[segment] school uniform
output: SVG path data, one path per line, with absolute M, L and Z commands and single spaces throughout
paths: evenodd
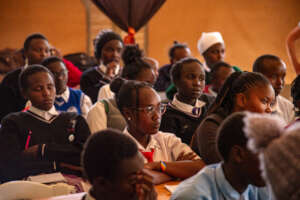
M 105 84 L 107 85 L 102 86 L 99 91 L 98 96 L 98 101 L 104 99 L 111 99 L 115 97 L 114 91 L 113 93 L 110 88 L 110 84 Z
M 189 145 L 191 141 L 193 135 L 195 131 L 203 119 L 208 109 L 214 98 L 203 93 L 200 98 L 196 102 L 194 107 L 190 105 L 179 101 L 176 95 L 173 99 L 167 106 L 166 112 L 162 116 L 160 130 L 166 132 L 174 133 L 178 137 L 185 143 Z
M 294 106 L 289 100 L 280 95 L 279 94 L 276 98 L 276 100 L 274 106 L 272 108 L 272 112 L 279 115 L 280 116 L 285 120 L 287 124 L 293 121 L 295 117 Z
M 268 190 L 264 187 L 260 188 L 252 185 L 248 185 L 244 192 L 241 194 L 234 189 L 225 177 L 223 168 L 221 163 L 213 165 L 207 166 L 200 171 L 195 175 L 179 184 L 179 185 L 171 196 L 171 200 L 233 200 L 267 200 L 272 198 Z
M 90 130 L 92 134 L 104 129 L 109 128 L 113 128 L 122 131 L 124 130 L 126 126 L 126 122 L 123 116 L 119 110 L 116 104 L 115 99 L 103 99 L 92 106 L 88 113 L 87 118 L 87 122 L 89 126 Z
M 60 163 L 65 163 L 73 165 L 80 166 L 80 156 L 84 143 L 90 134 L 90 132 L 87 124 L 83 117 L 74 113 L 64 112 L 59 114 L 53 106 L 49 111 L 43 111 L 32 106 L 27 110 L 29 111 L 13 113 L 9 115 L 2 120 L 2 126 L 0 130 L 0 177 L 1 181 L 6 181 L 20 179 L 31 175 L 60 171 L 64 173 L 73 173 L 75 172 L 60 167 Z M 21 153 L 26 149 L 35 145 L 38 145 L 38 152 L 29 157 Z
M 54 104 L 55 107 L 58 111 L 75 112 L 79 114 L 80 114 L 86 118 L 89 110 L 92 105 L 92 103 L 89 97 L 82 92 L 81 90 L 77 90 L 67 87 L 65 91 L 60 95 L 56 95 L 56 96 Z
M 106 67 L 102 65 L 100 66 L 101 67 L 97 66 L 90 68 L 83 72 L 82 77 L 81 75 L 80 86 L 82 91 L 91 98 L 91 99 L 94 104 L 97 100 L 99 89 L 104 85 L 110 83 L 110 78 L 106 76 L 103 70 L 103 67 Z
M 172 162 L 176 161 L 181 153 L 183 152 L 186 154 L 193 152 L 191 148 L 186 144 L 181 142 L 181 139 L 175 136 L 174 134 L 170 133 L 162 132 L 160 131 L 155 134 L 150 136 L 150 140 L 146 148 L 145 148 L 128 132 L 127 128 L 122 132 L 134 140 L 136 143 L 140 152 L 144 155 L 144 159 L 145 163 L 159 161 Z M 198 156 L 195 158 L 200 159 Z

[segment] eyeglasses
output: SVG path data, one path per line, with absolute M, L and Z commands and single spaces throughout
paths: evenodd
M 161 113 L 159 114 L 163 114 L 164 113 L 166 109 L 166 105 L 164 104 L 159 104 L 158 106 L 154 106 L 152 105 L 144 107 L 134 108 L 133 109 L 140 111 L 142 111 L 149 115 L 153 115 L 155 111 Z

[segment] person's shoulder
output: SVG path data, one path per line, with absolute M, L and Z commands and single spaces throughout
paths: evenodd
M 170 64 L 166 64 L 162 66 L 161 66 L 159 70 L 159 72 L 169 72 L 170 69 L 172 65 Z
M 210 194 L 214 189 L 215 182 L 214 181 L 214 177 L 215 165 L 211 165 L 205 167 L 201 170 L 195 175 L 179 184 L 175 191 L 174 192 L 171 199 L 202 199 L 211 199 L 211 194 Z
M 3 124 L 9 121 L 23 121 L 24 117 L 28 116 L 28 113 L 26 112 L 15 112 L 11 113 L 5 116 L 2 120 L 2 124 Z
M 88 76 L 95 73 L 96 71 L 96 66 L 92 67 L 91 67 L 84 71 L 82 74 L 83 78 L 85 76 Z
M 8 73 L 5 76 L 1 83 L 3 85 L 8 84 L 13 81 L 15 84 L 17 80 L 18 83 L 18 79 L 20 74 L 22 70 L 22 68 L 18 68 Z
M 283 103 L 291 105 L 293 105 L 291 101 L 287 99 L 287 98 L 280 95 L 278 95 L 278 101 L 279 103 Z
M 215 99 L 216 98 L 212 95 L 204 93 L 202 93 L 202 94 L 199 99 L 199 100 L 203 101 L 209 105 L 212 104 L 212 103 Z

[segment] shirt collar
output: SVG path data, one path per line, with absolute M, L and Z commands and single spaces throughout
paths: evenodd
M 28 110 L 33 113 L 44 119 L 49 120 L 54 116 L 55 116 L 59 114 L 56 110 L 54 106 L 52 106 L 50 110 L 47 111 L 41 110 L 33 106 L 30 106 L 30 108 Z
M 172 101 L 171 105 L 181 111 L 189 114 L 195 116 L 200 116 L 201 114 L 201 112 L 200 112 L 197 114 L 193 113 L 193 109 L 195 108 L 199 108 L 203 107 L 206 103 L 202 101 L 197 99 L 195 105 L 195 106 L 190 105 L 180 101 L 177 99 L 177 95 L 175 95 Z
M 69 96 L 70 96 L 70 92 L 68 87 L 66 87 L 66 89 L 62 94 L 58 95 L 56 95 L 56 99 L 58 97 L 64 98 L 62 99 L 66 102 L 68 102 Z
M 219 192 L 221 192 L 223 196 L 227 199 L 234 199 L 238 200 L 242 196 L 245 198 L 243 199 L 247 199 L 247 196 L 246 198 L 249 188 L 249 187 L 240 195 L 231 185 L 227 180 L 225 176 L 224 171 L 222 165 L 222 163 L 220 163 L 216 168 L 215 174 L 216 180 L 216 184 L 218 188 Z
M 124 132 L 123 130 L 124 134 L 125 134 L 135 141 L 135 142 L 137 145 L 139 150 L 147 152 L 149 151 L 149 153 L 152 149 L 156 149 L 160 147 L 160 146 L 157 142 L 153 137 L 153 135 L 150 136 L 150 140 L 149 143 L 145 149 L 133 136 L 129 133 L 127 128 L 125 128 Z

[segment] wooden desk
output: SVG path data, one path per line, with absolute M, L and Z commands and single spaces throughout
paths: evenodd
M 179 184 L 179 181 L 172 181 L 167 183 L 155 186 L 155 188 L 158 194 L 158 200 L 169 200 L 171 193 L 163 186 L 166 185 L 175 185 Z M 52 197 L 44 199 L 39 199 L 42 200 L 81 200 L 85 193 L 77 193 L 75 194 L 66 195 L 60 196 Z

